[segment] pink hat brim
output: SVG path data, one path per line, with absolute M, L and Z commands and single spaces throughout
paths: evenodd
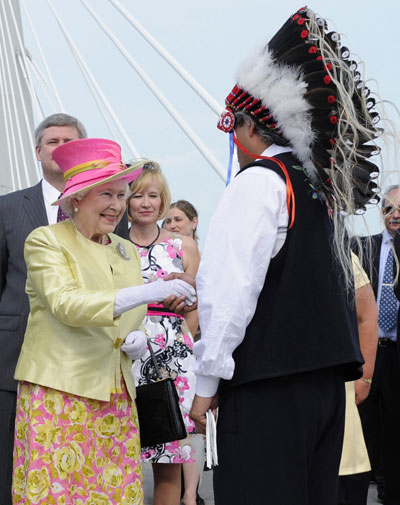
M 79 193 L 118 179 L 125 179 L 128 184 L 137 179 L 143 170 L 143 166 L 149 164 L 158 165 L 156 162 L 148 160 L 141 160 L 122 170 L 120 164 L 111 164 L 106 167 L 83 172 L 76 175 L 67 180 L 63 194 L 57 201 L 52 203 L 52 205 L 59 205 L 63 200 Z

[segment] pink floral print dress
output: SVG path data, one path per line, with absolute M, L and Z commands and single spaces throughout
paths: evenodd
M 15 428 L 14 463 L 12 498 L 13 505 L 143 505 L 142 475 L 139 452 L 140 444 L 136 404 L 130 399 L 123 380 L 121 392 L 112 394 L 109 402 L 90 399 L 26 382 L 20 382 L 18 388 L 17 411 Z
M 163 376 L 173 378 L 176 386 L 188 435 L 186 439 L 158 445 L 154 447 L 143 447 L 141 453 L 142 461 L 147 461 L 155 463 L 181 463 L 194 461 L 194 450 L 191 445 L 191 435 L 194 431 L 194 422 L 188 417 L 194 395 L 195 381 L 193 370 L 195 359 L 193 353 L 193 339 L 183 318 L 178 315 L 169 313 L 161 307 L 149 306 L 149 311 L 143 323 L 151 340 L 159 368 Z M 182 238 L 170 238 L 147 248 L 137 247 L 141 262 L 142 273 L 145 283 L 152 282 L 173 272 L 183 272 L 182 251 Z M 149 351 L 141 360 L 134 361 L 133 370 L 135 381 L 137 386 L 149 383 L 157 378 Z

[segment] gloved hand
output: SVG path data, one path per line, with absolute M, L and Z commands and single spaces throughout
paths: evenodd
M 146 284 L 145 286 L 149 291 L 149 295 L 153 299 L 150 301 L 156 301 L 161 302 L 167 298 L 171 295 L 178 296 L 185 296 L 185 300 L 186 304 L 191 305 L 196 301 L 196 291 L 191 285 L 184 281 L 180 279 L 166 280 L 158 279 L 157 281 Z M 150 294 L 152 292 L 155 294 Z
M 118 316 L 126 311 L 141 305 L 156 302 L 161 302 L 172 295 L 177 296 L 185 296 L 185 304 L 190 305 L 196 302 L 196 291 L 190 284 L 180 279 L 176 279 L 164 281 L 162 278 L 147 284 L 120 289 L 117 293 L 114 304 L 114 317 Z
M 121 350 L 127 354 L 130 359 L 135 360 L 142 358 L 145 354 L 147 350 L 147 338 L 144 332 L 140 330 L 136 330 L 129 333 L 126 338 L 124 343 L 121 347 Z

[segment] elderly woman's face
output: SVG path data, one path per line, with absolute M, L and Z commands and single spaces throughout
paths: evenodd
M 126 196 L 128 189 L 128 183 L 122 179 L 121 179 L 98 186 L 92 189 L 85 195 L 81 201 L 73 200 L 73 204 L 78 210 L 73 217 L 75 223 L 78 228 L 87 238 L 96 240 L 100 234 L 100 238 L 105 234 L 113 232 L 120 220 L 126 208 Z

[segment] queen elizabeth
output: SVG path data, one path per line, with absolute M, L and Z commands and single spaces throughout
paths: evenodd
M 135 386 L 131 372 L 132 360 L 140 358 L 146 350 L 146 338 L 140 327 L 149 302 L 162 301 L 170 295 L 186 296 L 189 304 L 195 298 L 194 288 L 182 280 L 178 279 L 143 285 L 139 259 L 134 245 L 112 233 L 124 213 L 129 183 L 137 177 L 146 161 L 140 161 L 127 168 L 121 161 L 120 146 L 113 141 L 102 139 L 80 139 L 64 144 L 54 150 L 53 157 L 64 173 L 65 191 L 57 203 L 72 219 L 34 230 L 25 241 L 25 256 L 28 272 L 26 288 L 30 302 L 30 312 L 24 341 L 14 377 L 19 381 L 14 452 L 13 503 L 24 504 L 74 503 L 141 504 L 143 500 L 138 422 L 135 400 Z

